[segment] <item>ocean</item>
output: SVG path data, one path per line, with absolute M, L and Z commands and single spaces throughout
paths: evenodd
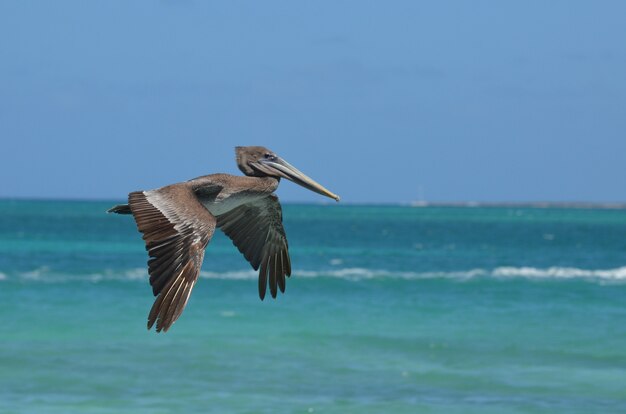
M 2 200 L 0 210 L 0 413 L 589 413 L 626 413 L 626 210 L 500 207 L 435 207 L 323 205 L 283 205 L 293 270 L 284 295 L 259 301 L 255 273 L 226 236 L 218 232 L 207 249 L 202 273 L 183 315 L 166 334 L 146 330 L 147 315 L 154 298 L 148 283 L 144 245 L 131 217 L 104 214 L 114 202 Z

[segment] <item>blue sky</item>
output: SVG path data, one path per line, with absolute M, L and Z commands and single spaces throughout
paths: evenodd
M 19 197 L 123 199 L 128 191 L 151 188 L 214 172 L 238 173 L 232 148 L 237 145 L 266 145 L 349 202 L 408 202 L 422 196 L 431 201 L 626 201 L 626 2 L 616 1 L 440 1 L 436 2 L 294 1 L 106 1 L 4 1 L 0 3 L 0 197 Z M 321 201 L 319 196 L 285 181 L 277 192 L 283 201 Z

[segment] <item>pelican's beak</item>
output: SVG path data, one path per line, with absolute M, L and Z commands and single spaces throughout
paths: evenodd
M 258 161 L 262 166 L 264 171 L 271 170 L 272 175 L 276 175 L 290 180 L 310 190 L 338 201 L 341 200 L 339 196 L 331 192 L 324 187 L 307 176 L 278 156 L 275 156 L 270 159 L 262 159 Z

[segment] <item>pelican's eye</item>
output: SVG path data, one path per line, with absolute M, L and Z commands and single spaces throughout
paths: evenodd
M 269 153 L 265 153 L 264 156 L 264 158 L 270 160 L 274 160 L 275 158 L 275 156 L 273 154 Z

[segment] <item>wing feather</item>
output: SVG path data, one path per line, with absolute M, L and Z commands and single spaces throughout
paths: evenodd
M 285 277 L 291 276 L 291 269 L 287 241 L 282 222 L 282 211 L 278 199 L 275 195 L 271 194 L 265 197 L 243 204 L 227 212 L 217 216 L 217 226 L 221 228 L 255 270 L 259 270 L 259 297 L 264 300 L 268 284 L 272 297 L 276 297 L 278 288 L 283 293 L 285 289 Z
M 284 293 L 285 289 L 286 280 L 285 279 L 285 269 L 282 258 L 283 257 L 282 252 L 278 252 L 276 256 L 277 264 L 277 266 L 282 270 L 278 273 L 278 277 L 277 281 L 279 289 L 280 289 L 281 293 Z
M 138 227 L 143 236 L 149 256 L 148 267 L 152 289 L 156 299 L 148 315 L 148 330 L 156 323 L 156 332 L 167 331 L 183 312 L 199 274 L 204 256 L 204 250 L 213 234 L 217 220 L 200 203 L 188 185 L 182 183 L 151 191 L 129 193 L 129 205 Z
M 258 280 L 258 287 L 260 299 L 263 300 L 266 294 L 267 284 L 267 272 L 268 266 L 266 260 L 261 263 Z
M 277 294 L 277 275 L 278 269 L 276 265 L 276 255 L 271 253 L 270 253 L 268 258 L 269 274 L 269 284 L 271 296 L 275 298 Z

